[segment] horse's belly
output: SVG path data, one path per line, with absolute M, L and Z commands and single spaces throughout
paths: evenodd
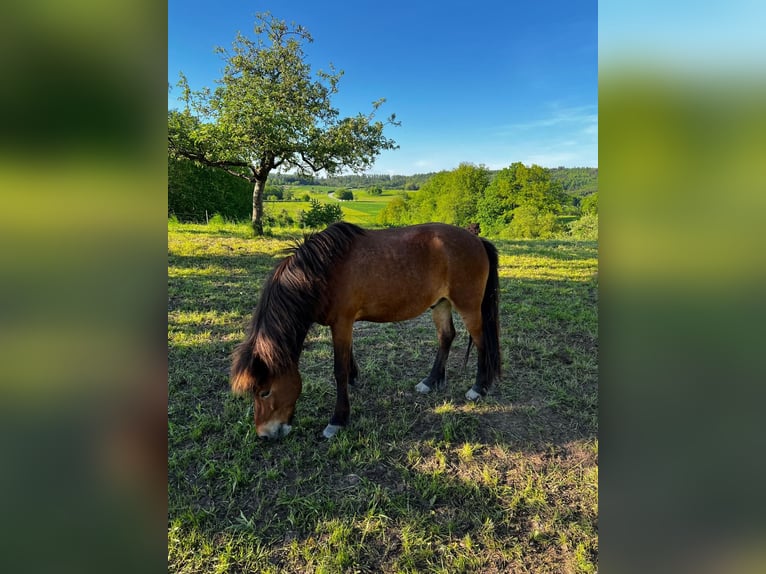
M 360 320 L 376 322 L 395 322 L 402 321 L 414 318 L 420 315 L 441 298 L 440 296 L 430 297 L 411 297 L 391 298 L 371 302 L 362 306 L 356 314 L 356 320 Z

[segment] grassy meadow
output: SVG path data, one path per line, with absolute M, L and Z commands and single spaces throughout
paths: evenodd
M 366 190 L 356 189 L 351 190 L 354 195 L 354 200 L 340 201 L 332 197 L 327 193 L 340 189 L 324 186 L 289 186 L 296 198 L 301 198 L 306 195 L 322 203 L 335 202 L 340 204 L 344 216 L 344 220 L 358 225 L 370 227 L 376 226 L 377 214 L 384 209 L 387 203 L 404 192 L 400 190 L 384 190 L 382 195 L 376 196 L 368 194 Z M 309 201 L 264 201 L 265 211 L 268 215 L 275 216 L 284 210 L 297 222 L 299 211 L 307 211 L 311 208 Z
M 248 224 L 168 224 L 168 336 L 169 358 L 168 453 L 168 571 L 185 573 L 234 572 L 443 572 L 527 572 L 586 573 L 598 570 L 597 305 L 597 244 L 570 240 L 530 241 L 494 241 L 500 253 L 501 325 L 504 377 L 484 401 L 468 405 L 463 395 L 474 380 L 476 353 L 463 370 L 467 336 L 458 316 L 454 319 L 458 333 L 447 367 L 448 389 L 427 395 L 416 394 L 413 387 L 429 372 L 436 350 L 436 334 L 428 314 L 404 323 L 355 325 L 355 348 L 362 384 L 351 391 L 351 425 L 329 441 L 320 436 L 333 410 L 335 396 L 329 328 L 314 326 L 308 334 L 300 365 L 304 383 L 291 434 L 277 443 L 257 439 L 250 399 L 232 396 L 228 388 L 228 355 L 242 338 L 264 279 L 294 237 L 276 229 L 269 238 L 254 238 Z

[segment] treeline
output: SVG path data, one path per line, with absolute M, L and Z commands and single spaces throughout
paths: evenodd
M 269 182 L 278 185 L 316 185 L 353 188 L 353 189 L 376 187 L 383 189 L 416 190 L 431 177 L 434 173 L 426 173 L 408 176 L 381 174 L 344 175 L 320 178 L 308 175 L 292 174 L 273 174 L 269 176 Z
M 515 163 L 493 174 L 485 167 L 464 163 L 454 170 L 439 172 L 426 181 L 417 194 L 393 198 L 379 215 L 378 222 L 389 227 L 432 221 L 440 221 L 461 226 L 478 223 L 482 234 L 513 238 L 546 238 L 568 231 L 580 237 L 591 238 L 597 233 L 597 192 L 582 199 L 571 193 L 567 193 L 560 178 L 554 178 L 552 171 L 536 165 L 526 166 L 521 163 Z M 568 227 L 565 219 L 571 220 Z
M 598 168 L 585 168 L 581 167 L 571 168 L 558 167 L 549 170 L 554 181 L 561 183 L 563 190 L 567 193 L 576 197 L 584 197 L 598 191 Z
M 432 221 L 440 221 L 462 226 L 478 223 L 483 235 L 522 238 L 543 238 L 565 233 L 586 239 L 596 239 L 598 216 L 597 168 L 560 168 L 552 169 L 515 163 L 501 170 L 492 171 L 483 166 L 464 163 L 454 170 L 414 176 L 379 176 L 371 175 L 307 180 L 291 174 L 281 174 L 269 177 L 265 192 L 267 198 L 286 200 L 294 198 L 293 185 L 328 185 L 332 180 L 336 187 L 365 188 L 370 194 L 384 189 L 404 189 L 402 185 L 392 188 L 393 182 L 407 181 L 420 187 L 416 193 L 403 192 L 390 200 L 378 216 L 377 223 L 384 226 L 397 226 Z M 240 220 L 248 218 L 251 208 L 252 190 L 248 182 L 222 171 L 198 165 L 189 160 L 168 158 L 168 213 L 183 221 L 204 221 L 207 214 L 217 213 L 227 219 Z M 304 195 L 294 199 L 307 200 L 309 196 Z
M 308 175 L 290 174 L 272 174 L 268 182 L 278 185 L 317 185 L 352 188 L 356 189 L 374 187 L 378 187 L 382 189 L 417 190 L 427 181 L 434 176 L 435 172 L 410 175 L 411 176 L 380 174 L 346 175 L 333 177 L 319 178 Z M 583 197 L 597 191 L 598 185 L 598 168 L 577 167 L 573 168 L 558 167 L 549 169 L 552 180 L 560 183 L 565 192 L 576 197 Z M 494 179 L 501 170 L 488 170 L 490 181 Z

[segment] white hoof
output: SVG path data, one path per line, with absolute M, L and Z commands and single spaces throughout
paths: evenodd
M 322 433 L 325 438 L 330 439 L 334 437 L 335 435 L 342 427 L 337 425 L 328 424 Z
M 415 390 L 420 393 L 425 394 L 429 393 L 432 389 L 422 381 L 416 385 Z
M 482 397 L 482 395 L 478 393 L 471 388 L 467 392 L 465 396 L 469 401 L 476 401 Z

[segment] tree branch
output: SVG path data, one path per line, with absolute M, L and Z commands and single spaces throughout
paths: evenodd
M 245 175 L 230 168 L 237 167 L 249 168 L 253 171 L 252 166 L 246 162 L 242 161 L 238 161 L 212 160 L 208 158 L 202 153 L 177 148 L 169 141 L 171 149 L 179 155 L 186 158 L 209 166 L 218 168 L 230 174 L 250 182 L 252 178 Z
M 316 167 L 312 161 L 308 158 L 306 157 L 305 153 L 301 151 L 300 154 L 302 161 L 310 167 L 315 173 L 319 171 L 324 168 L 322 166 Z

